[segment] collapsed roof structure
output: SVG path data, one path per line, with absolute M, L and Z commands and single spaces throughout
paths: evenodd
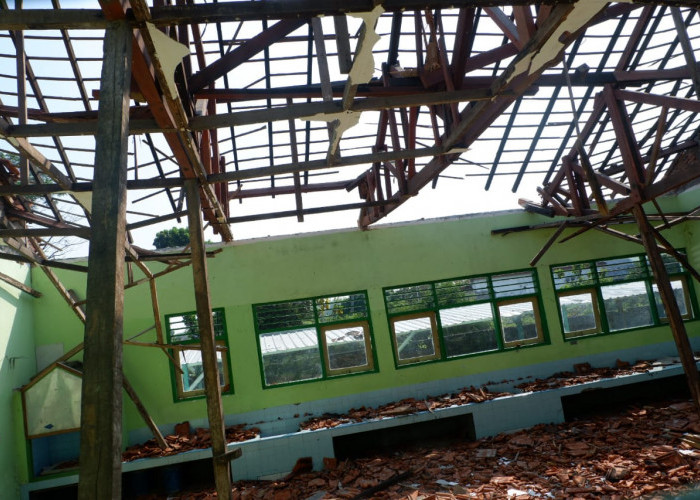
M 64 6 L 57 0 L 10 5 L 0 1 L 0 54 L 5 61 L 0 79 L 0 232 L 6 245 L 0 257 L 41 265 L 86 325 L 83 406 L 81 496 L 105 498 L 118 493 L 120 364 L 123 283 L 131 284 L 125 259 L 148 275 L 158 325 L 155 277 L 144 263 L 160 259 L 174 268 L 193 265 L 199 318 L 210 317 L 202 218 L 224 242 L 233 240 L 237 223 L 288 216 L 301 221 L 320 213 L 355 210 L 361 229 L 375 224 L 429 187 L 440 189 L 440 177 L 447 171 L 488 188 L 503 179 L 516 191 L 526 176 L 543 184 L 521 205 L 531 211 L 559 217 L 551 244 L 565 228 L 575 225 L 643 243 L 655 270 L 661 270 L 658 248 L 682 258 L 659 232 L 696 216 L 697 209 L 651 227 L 641 205 L 700 178 L 700 70 L 696 58 L 700 35 L 700 14 L 694 1 L 608 3 L 600 0 L 525 2 L 489 0 L 458 2 L 401 0 L 325 2 L 310 0 L 232 1 L 228 2 L 115 0 Z M 219 496 L 230 490 L 212 335 L 202 337 Z M 132 233 L 156 223 L 189 218 L 192 252 L 164 257 L 133 245 Z M 47 258 L 47 238 L 58 236 L 90 240 L 88 267 Z M 88 271 L 87 317 L 81 305 L 52 274 L 52 266 Z M 696 400 L 700 400 L 700 386 L 681 320 L 669 314 Z M 640 225 L 640 236 L 629 236 L 609 226 L 634 220 Z M 212 331 L 211 321 L 200 320 L 202 332 Z

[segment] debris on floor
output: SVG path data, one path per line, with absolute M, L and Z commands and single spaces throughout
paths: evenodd
M 446 447 L 410 448 L 354 460 L 327 461 L 324 471 L 300 473 L 288 480 L 268 481 L 242 481 L 234 484 L 233 498 L 237 500 L 268 499 L 274 500 L 367 498 L 425 500 L 481 498 L 508 499 L 600 499 L 617 500 L 642 497 L 651 498 L 663 491 L 678 491 L 700 481 L 700 453 L 696 431 L 700 421 L 691 403 L 683 401 L 633 407 L 613 415 L 600 416 L 557 425 L 539 425 L 530 429 L 469 442 L 457 441 Z M 214 498 L 213 490 L 181 494 L 180 500 Z
M 440 396 L 429 396 L 423 399 L 409 398 L 383 405 L 377 408 L 365 407 L 350 410 L 344 414 L 328 413 L 308 419 L 300 424 L 300 430 L 316 430 L 335 427 L 344 424 L 393 417 L 461 405 L 482 402 L 497 398 L 512 395 L 507 392 L 490 392 L 487 386 L 477 388 L 473 387 L 461 389 L 457 394 L 444 394 Z M 586 383 L 602 379 L 647 372 L 651 369 L 677 363 L 677 360 L 640 360 L 632 364 L 618 359 L 614 367 L 606 367 L 594 368 L 588 363 L 573 364 L 574 372 L 559 372 L 545 379 L 538 379 L 516 385 L 515 388 L 522 392 L 533 392 Z M 498 384 L 512 382 L 505 380 Z
M 172 455 L 186 451 L 211 447 L 211 437 L 208 429 L 196 428 L 194 432 L 191 432 L 189 421 L 175 425 L 175 434 L 163 436 L 168 446 L 164 451 L 159 447 L 154 438 L 144 443 L 128 447 L 122 454 L 124 462 L 145 458 L 159 457 Z M 247 429 L 245 423 L 233 426 L 226 427 L 226 439 L 227 443 L 244 441 L 257 438 L 260 434 L 260 429 L 253 427 Z
M 617 359 L 615 367 L 606 367 L 594 368 L 588 363 L 574 364 L 574 372 L 563 372 L 557 373 L 545 379 L 537 379 L 531 382 L 527 382 L 516 385 L 516 388 L 526 392 L 533 392 L 581 384 L 603 379 L 621 376 L 647 372 L 652 369 L 670 365 L 677 364 L 678 360 L 660 360 L 656 361 L 646 360 L 639 360 L 633 364 Z
M 393 417 L 444 408 L 472 403 L 478 403 L 489 400 L 510 395 L 505 392 L 491 392 L 485 387 L 480 388 L 470 387 L 463 389 L 455 394 L 446 394 L 439 396 L 429 396 L 424 399 L 407 398 L 398 402 L 390 403 L 374 408 L 364 406 L 357 409 L 351 409 L 345 414 L 326 414 L 305 421 L 300 424 L 300 430 L 316 430 L 335 427 L 342 424 Z

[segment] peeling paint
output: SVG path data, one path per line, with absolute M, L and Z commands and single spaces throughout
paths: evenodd
M 378 5 L 370 12 L 348 14 L 363 20 L 364 33 L 359 41 L 353 64 L 348 76 L 347 86 L 357 85 L 369 82 L 374 74 L 374 61 L 373 48 L 380 38 L 376 31 L 377 20 L 385 10 L 382 6 Z M 335 124 L 330 142 L 329 151 L 335 151 L 344 132 L 355 126 L 359 123 L 361 112 L 346 110 L 335 113 L 323 113 L 299 118 L 303 121 L 323 121 Z
M 322 121 L 330 123 L 336 123 L 333 135 L 331 139 L 330 150 L 335 150 L 344 132 L 358 124 L 362 112 L 347 110 L 334 113 L 322 113 L 300 118 L 303 121 Z
M 540 49 L 519 61 L 515 65 L 514 70 L 508 79 L 507 84 L 509 84 L 517 77 L 524 74 L 532 74 L 544 68 L 553 60 L 554 60 L 567 44 L 560 41 L 560 38 L 565 38 L 567 33 L 574 33 L 587 23 L 605 7 L 609 2 L 605 0 L 580 0 L 574 5 L 572 10 L 544 43 Z M 621 0 L 624 2 L 629 2 L 632 0 Z
M 349 14 L 350 16 L 362 19 L 365 31 L 364 36 L 359 42 L 358 47 L 348 79 L 348 85 L 355 85 L 369 82 L 374 74 L 374 63 L 373 48 L 380 39 L 380 37 L 376 32 L 376 26 L 379 18 L 384 11 L 384 9 L 381 5 L 377 5 L 371 12 Z
M 167 82 L 168 90 L 172 99 L 178 99 L 178 93 L 174 78 L 174 73 L 177 66 L 181 63 L 183 58 L 189 55 L 189 48 L 172 39 L 163 33 L 151 23 L 145 23 L 154 45 L 155 53 L 158 58 Z
M 80 192 L 70 192 L 74 199 L 86 210 L 91 214 L 92 202 L 92 192 L 82 191 Z

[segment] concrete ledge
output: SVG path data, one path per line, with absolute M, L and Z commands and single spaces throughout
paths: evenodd
M 227 445 L 229 450 L 241 448 L 243 455 L 233 462 L 233 480 L 281 478 L 291 470 L 300 457 L 311 457 L 316 469 L 323 467 L 323 457 L 334 457 L 333 437 L 343 436 L 444 419 L 457 416 L 471 415 L 476 439 L 548 423 L 560 423 L 565 421 L 561 398 L 586 391 L 624 386 L 683 374 L 682 365 L 668 359 L 660 361 L 647 372 L 596 380 L 591 382 L 540 391 L 515 394 L 479 403 L 472 403 L 393 417 L 342 424 L 332 428 L 309 431 L 299 431 L 264 437 Z M 123 473 L 152 469 L 211 458 L 211 449 L 200 449 L 164 457 L 140 459 L 123 464 Z M 78 474 L 41 479 L 22 486 L 22 499 L 28 499 L 29 492 L 59 487 L 77 483 Z

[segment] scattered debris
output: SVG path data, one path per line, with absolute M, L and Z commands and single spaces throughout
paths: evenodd
M 598 380 L 639 373 L 644 373 L 654 368 L 667 365 L 660 361 L 640 360 L 631 365 L 630 363 L 617 359 L 615 367 L 610 368 L 606 367 L 594 368 L 588 363 L 574 364 L 574 372 L 563 372 L 557 373 L 545 379 L 537 379 L 531 382 L 527 382 L 516 385 L 516 388 L 526 392 L 533 392 L 546 390 L 591 382 Z M 672 361 L 667 364 L 676 364 Z
M 186 451 L 211 447 L 211 437 L 208 429 L 198 428 L 192 434 L 189 421 L 175 425 L 175 434 L 164 437 L 168 447 L 164 450 L 160 448 L 154 438 L 142 444 L 130 446 L 122 453 L 123 461 L 127 462 L 144 458 L 151 458 L 172 455 Z M 253 427 L 247 429 L 245 424 L 226 427 L 226 439 L 228 443 L 244 441 L 257 438 L 260 434 L 260 429 Z
M 489 392 L 487 388 L 468 387 L 455 394 L 446 394 L 439 396 L 429 396 L 423 399 L 408 398 L 394 403 L 389 403 L 376 408 L 361 407 L 357 409 L 351 409 L 344 415 L 326 413 L 320 417 L 312 418 L 300 424 L 300 430 L 317 430 L 325 428 L 331 428 L 343 424 L 393 417 L 427 411 L 432 412 L 436 409 L 462 405 L 470 403 L 479 403 L 489 400 L 510 395 L 505 392 Z
M 601 499 L 616 500 L 644 497 L 663 491 L 681 491 L 700 481 L 700 449 L 695 448 L 694 434 L 671 429 L 666 423 L 688 420 L 688 428 L 700 423 L 692 403 L 676 402 L 633 407 L 612 416 L 607 415 L 556 425 L 539 425 L 527 430 L 471 441 L 457 441 L 444 448 L 415 448 L 353 460 L 345 460 L 318 472 L 303 472 L 287 481 L 242 481 L 234 484 L 233 499 L 271 499 L 275 500 L 306 499 L 324 490 L 324 500 L 362 498 L 427 500 L 480 498 L 543 499 Z M 199 492 L 181 495 L 182 500 L 208 498 Z

